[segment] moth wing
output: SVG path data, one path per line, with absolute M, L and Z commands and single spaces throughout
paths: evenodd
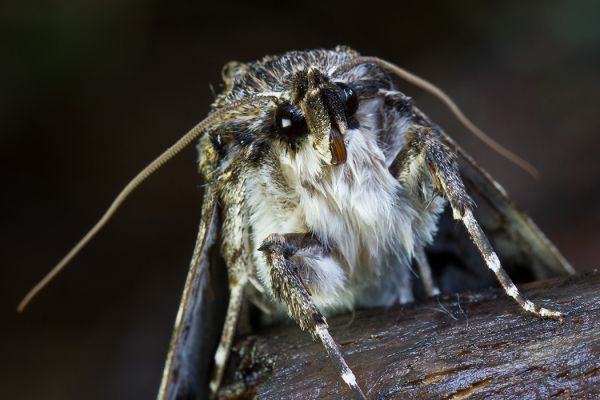
M 550 241 L 541 231 L 526 213 L 521 210 L 511 201 L 503 188 L 464 151 L 458 145 L 452 144 L 458 156 L 460 172 L 468 192 L 476 203 L 475 215 L 498 254 L 502 263 L 506 265 L 509 272 L 519 273 L 519 269 L 527 268 L 536 280 L 545 279 L 567 275 L 575 273 L 573 268 Z
M 207 191 L 204 201 L 199 231 L 191 263 L 174 327 L 159 392 L 158 399 L 203 398 L 207 396 L 213 357 L 217 347 L 225 316 L 227 290 L 217 290 L 226 279 L 224 275 L 225 268 L 221 268 L 222 261 L 218 253 L 218 246 L 214 246 L 219 233 L 218 222 L 218 212 L 214 195 Z

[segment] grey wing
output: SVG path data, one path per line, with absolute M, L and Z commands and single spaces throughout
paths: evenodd
M 220 268 L 221 260 L 215 244 L 218 233 L 218 212 L 214 194 L 207 190 L 202 209 L 202 217 L 191 263 L 174 327 L 159 392 L 158 399 L 206 398 L 208 394 L 208 384 L 212 367 L 212 362 L 224 321 L 227 290 L 217 290 L 221 283 L 226 281 L 225 268 Z
M 503 265 L 512 276 L 532 280 L 546 279 L 575 273 L 572 267 L 530 218 L 511 201 L 502 187 L 463 150 L 446 135 L 445 140 L 456 152 L 458 156 L 460 173 L 469 194 L 476 203 L 475 215 L 480 224 L 497 252 Z

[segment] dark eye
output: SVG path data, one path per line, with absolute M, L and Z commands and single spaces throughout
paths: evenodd
M 275 126 L 278 134 L 288 139 L 295 139 L 307 134 L 307 127 L 305 119 L 300 110 L 288 103 L 283 103 L 278 106 L 275 113 Z
M 337 85 L 341 90 L 342 94 L 341 99 L 344 104 L 345 114 L 346 112 L 346 117 L 350 117 L 354 115 L 357 110 L 359 105 L 357 96 L 354 90 L 349 86 L 343 83 L 338 83 Z

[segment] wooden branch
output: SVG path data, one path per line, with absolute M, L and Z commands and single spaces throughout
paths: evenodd
M 359 383 L 371 399 L 433 399 L 493 398 L 497 399 L 552 398 L 599 398 L 600 394 L 600 271 L 558 280 L 531 283 L 522 287 L 525 294 L 534 301 L 567 314 L 564 324 L 551 320 L 541 320 L 525 313 L 498 289 L 476 294 L 445 295 L 440 298 L 386 310 L 360 311 L 354 317 L 342 316 L 329 319 L 332 332 L 358 378 Z M 260 399 L 342 399 L 353 398 L 329 362 L 323 348 L 295 326 L 286 326 L 266 330 L 238 342 L 233 359 L 234 365 L 242 365 L 234 372 L 230 372 L 229 383 L 222 392 L 222 398 L 250 398 L 257 393 Z

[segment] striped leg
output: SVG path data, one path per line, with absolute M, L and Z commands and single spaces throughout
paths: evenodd
M 495 274 L 502 287 L 508 295 L 515 299 L 524 310 L 543 318 L 551 318 L 561 321 L 565 318 L 562 313 L 540 307 L 522 296 L 506 272 L 502 267 L 498 258 L 489 241 L 472 213 L 474 206 L 473 202 L 467 193 L 460 177 L 454 153 L 444 144 L 440 140 L 440 134 L 433 128 L 416 125 L 407 133 L 407 143 L 399 154 L 391 168 L 400 181 L 409 179 L 410 171 L 415 169 L 416 165 L 418 170 L 429 170 L 432 183 L 449 201 L 455 219 L 460 220 L 464 225 L 487 265 Z M 426 165 L 417 165 L 422 162 Z
M 563 322 L 564 316 L 562 313 L 544 308 L 523 297 L 506 272 L 502 267 L 498 258 L 490 243 L 473 215 L 471 210 L 467 209 L 461 219 L 467 230 L 471 238 L 477 247 L 485 261 L 487 266 L 493 271 L 506 293 L 511 297 L 525 310 L 543 318 L 551 318 Z
M 315 238 L 309 235 L 290 234 L 286 235 L 272 234 L 264 241 L 259 249 L 264 253 L 269 269 L 272 288 L 275 296 L 286 304 L 290 315 L 299 325 L 301 329 L 309 331 L 315 340 L 319 340 L 325 348 L 330 358 L 344 381 L 354 393 L 357 399 L 366 400 L 366 397 L 356 381 L 356 377 L 347 364 L 343 355 L 328 330 L 328 325 L 324 317 L 312 301 L 310 289 L 299 273 L 302 261 L 302 257 L 294 257 L 294 261 L 290 260 L 298 250 L 308 248 L 321 248 L 321 254 L 325 251 Z

